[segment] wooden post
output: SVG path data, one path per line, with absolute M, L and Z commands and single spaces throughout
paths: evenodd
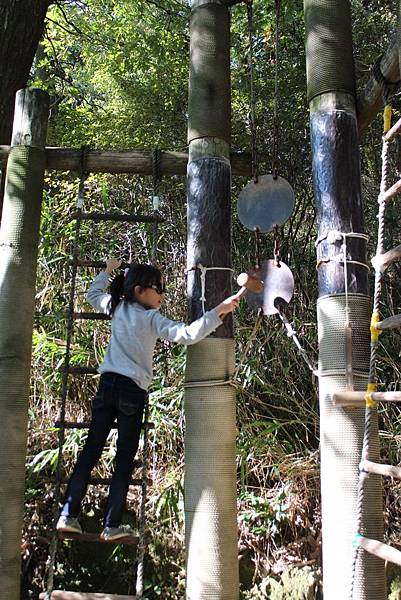
M 368 297 L 366 243 L 364 238 L 344 236 L 351 233 L 364 234 L 363 210 L 361 196 L 358 133 L 355 109 L 355 81 L 349 0 L 304 0 L 306 29 L 307 78 L 311 130 L 312 164 L 318 224 L 317 247 L 319 294 L 318 306 L 321 437 L 321 467 L 324 600 L 348 599 L 353 585 L 353 600 L 385 600 L 384 562 L 360 550 L 355 564 L 353 542 L 359 526 L 369 538 L 383 539 L 383 519 L 381 501 L 381 484 L 378 476 L 372 474 L 366 484 L 363 504 L 358 512 L 358 469 L 361 458 L 364 430 L 364 409 L 348 411 L 333 404 L 333 392 L 347 389 L 347 369 L 351 355 L 355 390 L 366 390 L 369 367 L 370 342 L 369 337 L 370 301 Z M 369 458 L 377 462 L 379 458 L 377 415 L 373 415 Z M 349 348 L 350 330 L 345 327 L 348 313 L 353 343 Z M 344 254 L 347 260 L 347 287 L 345 283 Z M 358 513 L 362 521 L 358 525 Z
M 185 455 L 185 516 L 187 563 L 187 599 L 236 600 L 239 594 L 236 507 L 235 424 L 235 394 L 231 385 L 214 385 L 214 381 L 228 380 L 234 369 L 234 350 L 232 317 L 228 316 L 212 336 L 188 348 L 186 374 L 185 412 L 186 418 Z M 190 318 L 194 320 L 202 315 L 203 310 L 209 310 L 231 293 L 231 234 L 230 193 L 231 189 L 230 146 L 231 123 L 230 106 L 230 24 L 229 9 L 218 0 L 193 0 L 191 16 L 189 102 L 189 120 L 188 133 L 189 151 L 187 195 L 188 201 L 188 232 L 187 257 Z
M 0 439 L 0 587 L 2 596 L 8 600 L 17 600 L 20 596 L 20 542 L 23 517 L 30 365 L 35 292 L 36 265 L 38 249 L 40 217 L 45 165 L 45 155 L 44 150 L 48 116 L 48 95 L 41 90 L 26 89 L 17 92 L 12 142 L 12 147 L 7 167 L 3 214 L 0 232 L 0 420 L 2 431 Z

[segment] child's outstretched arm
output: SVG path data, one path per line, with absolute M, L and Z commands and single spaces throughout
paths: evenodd
M 239 303 L 239 299 L 234 296 L 230 296 L 212 310 L 208 311 L 201 317 L 189 325 L 179 322 L 171 320 L 163 316 L 157 311 L 152 311 L 151 322 L 151 326 L 156 336 L 174 342 L 189 345 L 196 343 L 206 337 L 222 324 L 222 318 L 227 314 L 235 310 Z
M 106 260 L 106 267 L 104 271 L 101 271 L 93 281 L 87 293 L 86 298 L 91 305 L 99 312 L 107 314 L 109 313 L 110 303 L 110 294 L 105 293 L 109 283 L 109 277 L 111 273 L 121 265 L 121 260 L 112 258 Z

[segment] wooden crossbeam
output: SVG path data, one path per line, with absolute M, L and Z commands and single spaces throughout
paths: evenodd
M 128 535 L 124 537 L 113 540 L 108 540 L 101 537 L 99 533 L 93 533 L 87 532 L 77 533 L 57 531 L 57 535 L 60 540 L 68 540 L 93 543 L 93 542 L 107 544 L 115 544 L 134 545 L 138 545 L 138 536 Z
M 78 219 L 97 222 L 108 221 L 116 222 L 145 223 L 161 223 L 165 221 L 159 214 L 147 215 L 128 214 L 116 212 L 105 213 L 97 212 L 74 212 L 69 216 L 73 219 L 80 218 Z
M 389 141 L 391 140 L 397 135 L 401 132 L 401 119 L 399 119 L 383 137 L 384 141 Z
M 395 183 L 395 184 L 385 191 L 381 197 L 384 202 L 386 202 L 391 199 L 396 195 L 400 193 L 401 191 L 401 180 L 400 180 Z
M 51 595 L 51 600 L 137 600 L 137 596 L 125 595 L 118 595 L 105 593 L 81 592 L 75 592 L 58 590 L 54 590 Z M 39 600 L 45 600 L 46 595 L 44 592 L 39 595 Z M 142 600 L 146 600 L 144 597 Z
M 146 150 L 126 150 L 122 151 L 104 150 L 89 150 L 86 154 L 86 161 L 85 168 L 91 173 L 128 173 L 142 175 L 153 175 L 153 152 Z M 70 170 L 79 172 L 81 168 L 81 149 L 46 147 L 46 169 L 62 171 Z M 188 154 L 182 152 L 162 151 L 159 171 L 161 175 L 185 175 L 187 170 Z M 232 174 L 240 176 L 252 176 L 252 161 L 250 152 L 232 152 L 230 156 Z M 0 145 L 0 163 L 6 161 L 10 150 L 10 146 Z M 260 160 L 267 158 L 262 156 Z
M 401 314 L 397 315 L 395 315 L 387 318 L 380 322 L 376 323 L 376 328 L 380 330 L 384 330 L 400 328 L 401 326 Z
M 401 479 L 401 467 L 373 462 L 368 460 L 362 460 L 360 464 L 360 468 L 361 470 L 369 473 Z
M 365 391 L 344 391 L 342 392 L 337 392 L 333 394 L 333 402 L 336 406 L 349 407 L 363 407 L 365 404 Z M 376 402 L 401 402 L 401 392 L 372 392 L 372 399 Z
M 400 245 L 382 254 L 377 255 L 373 257 L 372 261 L 371 261 L 374 268 L 379 268 L 383 272 L 391 264 L 396 261 L 401 260 L 401 245 Z
M 377 540 L 372 539 L 364 537 L 360 537 L 359 540 L 359 544 L 363 549 L 369 553 L 378 557 L 385 561 L 387 561 L 401 566 L 401 551 L 398 550 L 389 545 L 383 543 Z

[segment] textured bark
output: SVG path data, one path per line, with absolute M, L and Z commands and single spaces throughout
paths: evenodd
M 43 26 L 46 12 L 51 0 L 9 0 L 5 2 L 0 2 L 0 35 L 1 39 L 0 50 L 0 144 L 6 144 L 10 142 L 12 127 L 15 95 L 16 91 L 26 86 L 37 47 L 43 31 Z

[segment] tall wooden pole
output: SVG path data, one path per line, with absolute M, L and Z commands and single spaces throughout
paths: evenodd
M 185 458 L 185 515 L 187 562 L 187 598 L 191 600 L 236 600 L 239 594 L 236 507 L 235 422 L 235 394 L 232 387 L 223 382 L 228 380 L 234 369 L 234 348 L 232 319 L 230 315 L 213 335 L 188 349 L 186 375 L 185 413 L 186 417 Z M 218 0 L 195 0 L 192 5 L 191 22 L 188 141 L 189 151 L 187 196 L 188 200 L 188 291 L 191 321 L 198 318 L 204 310 L 212 308 L 231 292 L 231 228 L 230 201 L 231 171 L 229 157 L 231 121 L 230 116 L 230 21 L 228 8 Z
M 334 407 L 332 400 L 333 391 L 347 388 L 347 334 L 346 322 L 348 313 L 352 331 L 352 356 L 353 384 L 356 390 L 366 390 L 370 347 L 369 326 L 371 309 L 368 294 L 367 275 L 366 240 L 348 236 L 344 247 L 344 233 L 364 233 L 363 212 L 360 183 L 360 165 L 357 124 L 355 112 L 355 82 L 349 0 L 305 0 L 307 75 L 315 198 L 318 221 L 317 251 L 319 292 L 318 306 L 321 436 L 321 468 L 324 600 L 350 599 L 351 581 L 354 577 L 353 600 L 385 600 L 384 563 L 361 550 L 353 569 L 354 547 L 358 514 L 361 510 L 362 530 L 368 537 L 383 539 L 383 521 L 381 499 L 381 485 L 378 476 L 371 476 L 366 485 L 363 505 L 358 507 L 357 488 L 364 429 L 364 410 Z M 379 458 L 377 419 L 375 414 L 372 426 L 371 458 Z M 342 258 L 345 253 L 347 257 L 347 282 Z
M 48 113 L 48 95 L 41 90 L 25 89 L 17 93 L 12 142 L 12 147 L 7 167 L 3 212 L 0 234 L 0 420 L 2 434 L 0 440 L 0 596 L 9 600 L 17 600 L 20 596 L 20 544 L 23 514 L 31 348 L 35 295 L 36 264 L 37 260 L 42 192 L 45 166 L 45 147 Z

